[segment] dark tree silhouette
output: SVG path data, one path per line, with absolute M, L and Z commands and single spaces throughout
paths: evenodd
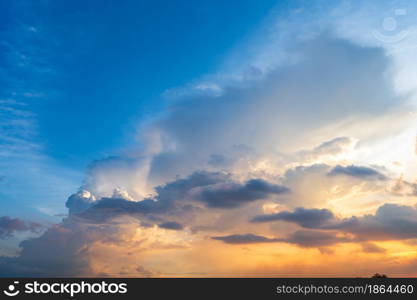
M 371 278 L 386 278 L 388 277 L 384 274 L 375 273 Z

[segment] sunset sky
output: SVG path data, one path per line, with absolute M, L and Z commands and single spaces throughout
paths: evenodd
M 415 1 L 254 1 L 185 1 L 148 0 L 134 1 L 3 1 L 0 8 L 0 276 L 225 277 L 368 277 L 377 272 L 393 277 L 417 275 L 417 58 L 417 5 Z

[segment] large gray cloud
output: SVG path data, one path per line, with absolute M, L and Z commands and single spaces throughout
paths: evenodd
M 55 276 L 76 276 L 80 274 L 84 274 L 89 268 L 88 258 L 83 254 L 88 244 L 86 239 L 89 230 L 83 229 L 79 226 L 75 226 L 75 223 L 69 224 L 65 222 L 64 224 L 51 226 L 44 234 L 37 238 L 23 241 L 20 245 L 22 249 L 18 257 L 4 257 L 0 258 L 0 277 L 27 276 L 25 277 L 34 276 L 44 277 Z M 99 236 L 91 236 L 90 239 L 97 239 Z
M 270 196 L 289 193 L 289 189 L 281 185 L 273 184 L 261 179 L 253 179 L 249 180 L 244 183 L 239 183 L 232 180 L 230 174 L 218 172 L 211 172 L 201 171 L 196 172 L 185 178 L 180 178 L 176 180 L 155 188 L 157 193 L 155 197 L 142 200 L 137 202 L 119 197 L 104 197 L 92 203 L 88 197 L 83 203 L 87 203 L 86 210 L 77 213 L 78 217 L 102 222 L 110 218 L 120 215 L 128 215 L 142 217 L 146 216 L 151 221 L 162 221 L 165 215 L 175 215 L 196 210 L 201 209 L 201 204 L 205 204 L 209 208 L 231 209 L 239 207 L 251 202 L 269 197 Z M 70 197 L 66 205 L 76 204 L 78 209 L 80 205 L 76 202 L 71 200 L 79 198 L 78 193 Z
M 36 238 L 26 240 L 20 243 L 21 250 L 18 257 L 0 257 L 0 277 L 28 277 L 32 276 L 39 277 L 71 277 L 92 275 L 99 276 L 103 275 L 94 272 L 92 262 L 94 255 L 89 252 L 95 243 L 117 246 L 119 246 L 125 242 L 126 236 L 132 237 L 138 225 L 134 223 L 130 230 L 124 227 L 120 227 L 114 223 L 90 224 L 74 216 L 69 216 L 60 224 L 53 225 L 49 228 L 40 236 Z
M 183 209 L 189 208 L 185 201 L 188 197 L 188 193 L 195 188 L 207 186 L 219 183 L 230 182 L 230 174 L 219 172 L 197 171 L 185 178 L 180 178 L 155 188 L 156 193 L 155 197 L 150 198 L 146 198 L 141 201 L 131 201 L 119 193 L 115 194 L 111 197 L 104 197 L 98 200 L 92 200 L 89 193 L 83 192 L 79 192 L 69 197 L 67 202 L 70 212 L 75 212 L 86 218 L 101 217 L 105 219 L 114 215 L 125 214 L 150 214 L 148 213 L 162 214 L 178 208 Z

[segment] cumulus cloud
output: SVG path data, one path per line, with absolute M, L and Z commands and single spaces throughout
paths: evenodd
M 23 241 L 21 245 L 22 250 L 17 258 L 13 258 L 5 257 L 0 259 L 0 277 L 21 276 L 74 276 L 86 273 L 89 267 L 88 257 L 82 254 L 87 244 L 85 238 L 87 231 L 81 231 L 80 226 L 74 227 L 70 227 L 66 224 L 51 226 L 44 234 L 37 238 Z
M 78 213 L 84 211 L 93 205 L 93 204 L 96 200 L 95 196 L 93 195 L 88 191 L 84 190 L 81 190 L 76 193 L 72 195 L 68 198 L 66 202 L 66 206 L 68 209 L 70 214 Z
M 133 200 L 128 193 L 117 190 L 113 193 L 111 197 L 103 197 L 93 203 L 95 205 L 89 205 L 93 202 L 88 202 L 89 204 L 79 216 L 86 218 L 102 217 L 104 219 L 123 214 L 131 215 L 140 214 L 162 214 L 176 210 L 186 210 L 191 207 L 186 203 L 190 196 L 190 192 L 195 188 L 213 185 L 218 183 L 231 182 L 230 174 L 219 172 L 197 171 L 184 178 L 179 178 L 160 186 L 155 187 L 156 196 L 144 198 L 140 201 L 131 201 Z M 68 200 L 72 199 L 73 195 Z
M 138 153 L 131 154 L 127 154 L 123 156 L 112 156 L 94 161 L 90 164 L 81 189 L 89 191 L 97 197 L 111 196 L 116 189 L 119 189 L 125 191 L 135 199 L 140 199 L 146 196 L 150 191 L 147 185 L 147 178 L 152 158 L 149 152 L 150 150 L 143 150 Z M 152 143 L 150 142 L 149 148 L 152 148 Z
M 136 221 L 125 219 L 106 223 L 92 224 L 71 215 L 60 224 L 54 225 L 47 230 L 40 237 L 23 241 L 20 245 L 22 249 L 18 257 L 0 257 L 0 277 L 21 276 L 51 277 L 98 276 L 120 276 L 120 272 L 130 276 L 146 277 L 157 273 L 145 263 L 143 253 L 147 251 L 180 248 L 185 246 L 184 236 L 180 238 L 175 235 L 177 231 L 169 230 L 162 231 L 156 227 L 143 227 Z M 136 266 L 138 261 L 143 261 L 140 267 Z
M 81 218 L 102 222 L 121 215 L 128 215 L 137 217 L 139 219 L 147 218 L 148 222 L 153 222 L 163 220 L 164 216 L 178 216 L 189 213 L 193 213 L 204 208 L 209 208 L 228 209 L 240 207 L 251 202 L 267 198 L 271 196 L 289 193 L 289 189 L 281 185 L 273 184 L 261 179 L 251 179 L 242 184 L 231 179 L 231 175 L 225 173 L 200 171 L 192 174 L 185 178 L 179 178 L 162 186 L 155 187 L 157 194 L 151 198 L 146 198 L 140 201 L 132 201 L 128 199 L 120 197 L 117 193 L 110 197 L 104 197 L 94 202 L 93 206 L 89 201 L 87 209 L 77 214 Z M 74 195 L 69 198 L 74 199 Z

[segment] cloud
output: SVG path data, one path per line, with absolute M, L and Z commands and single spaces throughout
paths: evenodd
M 336 138 L 326 141 L 314 148 L 312 152 L 315 154 L 337 154 L 343 151 L 345 147 L 349 146 L 352 142 L 352 140 L 348 137 L 336 137 Z
M 165 222 L 158 225 L 161 228 L 172 230 L 182 230 L 184 228 L 182 224 L 175 222 L 171 221 L 169 222 Z
M 187 93 L 171 102 L 167 111 L 141 127 L 137 152 L 96 161 L 90 166 L 85 181 L 79 191 L 68 198 L 69 216 L 60 224 L 53 226 L 40 237 L 22 242 L 22 253 L 16 258 L 0 258 L 0 276 L 75 276 L 105 274 L 135 274 L 149 277 L 156 263 L 165 273 L 191 268 L 210 268 L 206 262 L 224 250 L 220 246 L 211 251 L 212 239 L 231 244 L 288 243 L 304 247 L 325 247 L 346 242 L 408 238 L 416 235 L 413 207 L 381 206 L 374 215 L 346 218 L 340 218 L 328 209 L 303 208 L 261 216 L 262 206 L 267 201 L 277 204 L 282 196 L 288 209 L 298 206 L 325 204 L 334 189 L 344 197 L 359 180 L 372 184 L 386 176 L 372 168 L 342 162 L 336 167 L 330 164 L 304 165 L 297 152 L 307 148 L 306 156 L 338 155 L 352 145 L 353 137 L 365 140 L 372 138 L 379 129 L 362 130 L 365 125 L 402 108 L 403 99 L 397 96 L 392 86 L 390 69 L 391 61 L 382 48 L 360 46 L 328 34 L 306 38 L 286 50 L 292 55 L 286 63 L 267 70 L 252 65 L 251 75 L 217 84 L 198 85 L 199 93 Z M 306 229 L 290 233 L 286 227 L 279 228 L 281 238 L 270 238 L 257 223 L 279 221 L 294 223 Z M 212 238 L 207 240 L 196 230 L 190 233 L 183 228 L 204 228 Z M 237 231 L 248 232 L 256 226 L 255 234 L 230 234 Z M 212 268 L 230 264 L 222 261 Z M 193 255 L 183 255 L 182 248 Z M 254 214 L 253 222 L 246 221 Z
M 88 191 L 84 190 L 81 190 L 76 193 L 70 196 L 67 200 L 65 205 L 69 210 L 69 214 L 72 214 L 79 213 L 86 210 L 93 205 L 93 204 L 96 200 L 95 196 L 93 195 Z
M 125 191 L 135 199 L 140 199 L 147 195 L 149 191 L 147 185 L 147 177 L 151 162 L 151 157 L 144 151 L 130 155 L 122 156 L 112 156 L 93 161 L 89 166 L 84 182 L 81 189 L 87 190 L 94 194 L 97 198 L 110 196 L 118 189 Z
M 155 190 L 157 194 L 154 200 L 158 203 L 160 203 L 162 209 L 167 210 L 171 208 L 178 202 L 182 201 L 189 196 L 189 192 L 196 188 L 203 187 L 211 186 L 217 184 L 231 181 L 230 174 L 219 172 L 197 171 L 185 178 L 180 178 L 176 180 L 170 182 L 162 186 L 156 187 Z
M 216 154 L 211 154 L 208 161 L 208 164 L 213 166 L 216 167 L 230 166 L 232 164 L 232 160 L 225 156 L 226 155 Z
M 89 265 L 89 260 L 83 253 L 87 244 L 85 238 L 88 231 L 82 232 L 80 226 L 73 226 L 69 227 L 67 223 L 60 225 L 55 225 L 49 228 L 44 234 L 37 238 L 23 241 L 20 245 L 22 249 L 18 257 L 6 258 L 7 257 L 0 258 L 0 277 L 21 276 L 74 276 L 88 273 Z
M 293 154 L 305 140 L 324 128 L 354 120 L 356 124 L 375 119 L 401 106 L 402 100 L 397 97 L 389 81 L 391 76 L 384 76 L 392 63 L 381 48 L 362 47 L 327 34 L 322 34 L 298 44 L 291 49 L 292 63 L 283 65 L 267 72 L 259 71 L 262 75 L 256 79 L 226 82 L 220 95 L 205 94 L 189 95 L 173 101 L 168 114 L 143 128 L 142 132 L 152 132 L 160 146 L 160 152 L 153 157 L 148 180 L 152 182 L 164 181 L 177 175 L 183 176 L 190 172 L 207 167 L 209 161 L 212 168 L 225 165 L 224 154 L 229 152 L 234 145 L 243 145 L 255 149 L 257 153 L 271 154 L 275 148 L 284 153 Z M 321 153 L 335 153 L 349 142 L 345 136 L 335 136 L 328 133 L 324 136 L 329 138 L 329 142 L 319 146 L 312 152 Z M 373 134 L 372 130 L 360 131 L 360 136 L 364 138 Z M 234 164 L 227 160 L 226 167 L 232 168 Z M 345 127 L 344 132 L 353 132 Z M 322 74 L 318 77 L 311 74 Z M 328 70 L 323 74 L 322 69 Z
M 186 210 L 192 208 L 187 204 L 190 197 L 190 193 L 193 189 L 206 186 L 210 186 L 218 183 L 231 182 L 230 174 L 219 172 L 197 171 L 184 178 L 179 178 L 160 186 L 155 187 L 156 196 L 152 197 L 147 197 L 140 201 L 133 201 L 128 193 L 116 190 L 111 197 L 103 197 L 95 201 L 85 200 L 82 198 L 83 203 L 89 204 L 82 207 L 86 208 L 82 211 L 78 211 L 80 217 L 93 219 L 96 218 L 103 220 L 122 214 L 128 215 L 163 214 L 177 210 Z M 67 203 L 71 200 L 79 198 L 78 193 L 70 197 Z
M 262 236 L 252 234 L 248 233 L 250 234 L 240 234 L 225 236 L 218 236 L 212 237 L 212 239 L 217 240 L 219 240 L 229 244 L 247 244 L 266 243 L 270 243 L 282 241 L 278 239 L 273 239 Z
M 294 209 L 294 212 L 283 211 L 275 214 L 268 214 L 255 216 L 250 222 L 256 223 L 260 223 L 276 221 L 283 221 L 295 223 L 305 228 L 319 228 L 325 224 L 335 220 L 335 216 L 330 210 L 326 209 L 307 209 L 301 207 Z
M 395 183 L 389 188 L 389 192 L 397 196 L 416 196 L 417 194 L 417 183 L 412 183 L 402 179 L 403 178 L 400 178 L 395 181 Z
M 152 271 L 147 269 L 142 266 L 138 266 L 136 269 L 136 271 L 140 273 L 142 276 L 147 277 L 151 277 L 155 275 L 155 272 Z M 129 273 L 126 274 L 129 275 Z
M 270 243 L 285 243 L 294 244 L 301 247 L 324 247 L 334 245 L 340 243 L 344 243 L 351 242 L 354 240 L 348 237 L 342 236 L 332 232 L 327 232 L 312 230 L 300 230 L 291 234 L 285 238 L 268 238 L 263 236 L 252 234 L 239 234 L 224 236 L 220 236 L 212 237 L 212 239 L 223 241 L 224 243 L 231 244 L 247 244 Z
M 372 168 L 361 166 L 349 165 L 351 166 L 341 166 L 339 165 L 335 167 L 328 173 L 328 176 L 337 176 L 341 175 L 353 177 L 361 179 L 370 180 L 383 180 L 387 179 L 387 177 L 378 171 Z
M 283 240 L 284 242 L 295 244 L 302 247 L 321 247 L 330 246 L 339 243 L 353 242 L 351 238 L 338 236 L 336 233 L 311 230 L 301 230 L 293 233 L 290 236 Z
M 143 277 L 151 276 L 156 273 L 148 266 L 143 253 L 147 251 L 168 249 L 166 251 L 177 248 L 185 247 L 184 236 L 178 237 L 176 230 L 165 230 L 154 227 L 142 227 L 135 221 L 126 219 L 105 223 L 94 224 L 86 222 L 79 218 L 71 216 L 63 220 L 61 224 L 53 225 L 40 236 L 36 238 L 26 240 L 21 243 L 21 251 L 18 257 L 0 257 L 0 277 L 20 276 L 55 277 L 104 276 L 120 276 L 120 272 L 125 272 L 125 275 Z M 138 262 L 141 262 L 141 268 L 138 267 Z
M 0 239 L 8 238 L 14 236 L 15 233 L 20 232 L 30 232 L 35 233 L 40 232 L 40 231 L 43 227 L 44 226 L 39 223 L 33 222 L 29 222 L 16 218 L 12 218 L 8 216 L 4 216 L 0 217 Z
M 237 208 L 254 201 L 267 198 L 271 196 L 289 193 L 289 189 L 283 186 L 270 183 L 261 179 L 251 179 L 242 184 L 232 180 L 230 174 L 219 172 L 198 171 L 185 178 L 179 178 L 162 186 L 155 187 L 157 194 L 151 198 L 146 198 L 140 201 L 134 201 L 127 199 L 129 195 L 120 196 L 120 190 L 111 197 L 104 197 L 98 200 L 90 201 L 89 194 L 82 194 L 85 196 L 80 197 L 79 193 L 71 196 L 68 201 L 71 200 L 70 204 L 81 206 L 87 209 L 78 211 L 77 216 L 78 217 L 95 222 L 103 222 L 121 215 L 126 215 L 133 216 L 139 219 L 144 219 L 151 223 L 162 220 L 164 215 L 174 216 L 182 218 L 183 214 L 195 213 L 205 207 L 209 209 L 213 208 L 226 209 Z M 76 200 L 80 199 L 82 205 L 77 204 Z
M 337 137 L 323 142 L 317 146 L 310 150 L 303 150 L 298 152 L 298 160 L 317 160 L 323 157 L 332 156 L 336 156 L 345 152 L 349 150 L 353 147 L 355 143 L 353 139 L 349 137 Z
M 276 214 L 264 215 L 260 215 L 253 218 L 252 222 L 261 222 L 284 221 L 294 223 L 304 228 L 326 230 L 333 230 L 354 235 L 358 241 L 363 241 L 396 240 L 417 238 L 417 208 L 395 204 L 384 204 L 378 208 L 374 215 L 370 214 L 358 217 L 354 216 L 347 218 L 338 218 L 330 211 L 326 209 L 309 209 L 299 208 L 292 212 L 285 211 Z
M 287 195 L 285 199 L 285 203 L 289 208 L 293 209 L 297 207 L 313 207 L 318 208 L 327 207 L 329 200 L 345 199 L 338 204 L 348 206 L 352 203 L 355 203 L 359 193 L 366 194 L 386 194 L 386 186 L 389 181 L 383 181 L 366 178 L 361 178 L 349 176 L 328 176 L 328 174 L 333 168 L 332 164 L 322 163 L 318 164 L 314 163 L 309 165 L 297 165 L 294 167 L 290 165 L 290 168 L 286 169 L 281 179 L 281 183 L 291 189 L 291 194 Z
M 197 197 L 201 201 L 206 203 L 209 207 L 218 208 L 235 208 L 245 204 L 246 203 L 266 198 L 272 195 L 277 195 L 289 193 L 290 190 L 286 187 L 274 184 L 271 184 L 261 179 L 252 179 L 243 184 L 238 184 L 234 183 L 230 184 L 220 184 L 211 186 L 202 190 Z
M 361 244 L 362 250 L 363 252 L 370 253 L 386 253 L 387 251 L 387 250 L 383 248 L 378 246 L 378 245 L 371 243 L 363 243 Z
M 356 235 L 358 239 L 367 240 L 392 240 L 411 239 L 417 237 L 417 211 L 414 207 L 395 204 L 384 204 L 378 208 L 374 215 L 367 215 L 360 217 L 354 217 L 342 220 L 339 224 L 334 226 L 333 228 Z

